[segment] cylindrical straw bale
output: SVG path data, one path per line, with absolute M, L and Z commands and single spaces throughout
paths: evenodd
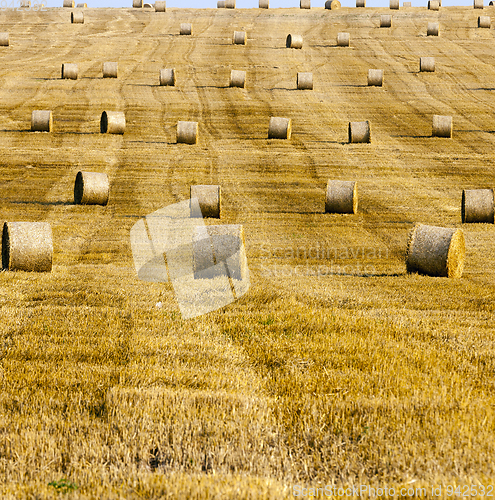
M 403 7 L 411 7 L 412 5 L 413 4 L 409 1 L 405 1 L 407 2 L 403 2 Z
M 464 268 L 465 250 L 465 241 L 462 229 L 455 229 L 417 224 L 410 233 L 406 254 L 406 267 L 408 273 L 417 273 L 431 276 L 455 278 L 461 277 Z
M 152 4 L 148 3 L 144 3 L 143 6 L 143 8 L 150 9 L 154 8 L 153 7 Z
M 380 86 L 380 88 L 383 84 L 383 70 L 375 69 L 370 69 L 368 72 L 368 86 Z
M 234 87 L 243 88 L 245 87 L 246 74 L 246 71 L 235 70 L 231 70 L 230 79 L 230 87 Z
M 234 9 L 236 8 L 236 4 L 235 0 L 225 0 L 225 8 L 230 9 Z
M 52 132 L 53 123 L 52 112 L 49 110 L 36 110 L 32 112 L 31 127 L 31 131 L 46 132 Z
M 3 32 L 1 33 L 0 34 L 0 46 L 9 46 L 9 33 Z
M 427 36 L 438 36 L 439 34 L 439 23 L 437 22 L 429 22 L 427 26 Z
M 434 57 L 421 57 L 420 60 L 420 72 L 434 72 L 435 70 L 435 61 Z
M 143 0 L 133 0 L 133 8 L 142 8 L 143 6 Z
M 437 137 L 452 138 L 452 116 L 448 116 L 434 115 L 433 118 L 432 133 L 432 137 Z
M 87 3 L 78 3 L 76 6 L 76 8 L 87 8 Z
M 366 7 L 366 1 L 364 0 L 356 0 L 356 7 L 358 8 L 362 8 Z
M 483 0 L 474 0 L 474 1 L 473 5 L 474 9 L 482 9 L 484 8 L 484 4 Z
M 31 3 L 30 0 L 21 0 L 20 3 L 20 8 L 29 8 L 31 7 Z
M 303 9 L 309 9 L 311 8 L 311 4 L 310 0 L 300 0 L 300 8 Z
M 100 125 L 100 133 L 117 134 L 124 134 L 126 125 L 125 116 L 124 112 L 112 111 L 104 111 L 101 116 Z
M 74 0 L 63 0 L 63 7 L 66 8 L 74 8 Z
M 392 23 L 392 16 L 390 15 L 381 15 L 380 20 L 380 27 L 387 27 L 387 28 L 391 27 Z
M 118 62 L 104 62 L 103 65 L 103 78 L 117 78 L 118 74 Z
M 177 143 L 193 144 L 197 144 L 198 127 L 198 123 L 190 121 L 179 121 L 177 125 Z
M 463 190 L 462 192 L 461 215 L 463 223 L 489 223 L 493 224 L 495 222 L 494 197 L 493 189 L 474 189 L 470 190 Z
M 297 89 L 304 90 L 313 90 L 313 74 L 310 72 L 298 72 L 297 75 Z
M 353 214 L 357 213 L 358 201 L 357 182 L 351 181 L 329 180 L 327 186 L 325 204 L 325 213 L 349 213 Z
M 190 23 L 181 23 L 180 28 L 180 35 L 192 35 L 192 24 Z
M 292 48 L 301 49 L 303 45 L 303 39 L 302 35 L 293 34 L 289 34 L 286 39 L 286 47 L 288 48 Z
M 2 267 L 7 270 L 14 271 L 13 270 L 35 272 L 51 272 L 52 268 L 53 252 L 52 232 L 50 224 L 46 222 L 5 222 L 3 226 L 2 239 Z
M 271 117 L 269 122 L 268 137 L 270 139 L 290 139 L 292 126 L 291 119 L 280 117 Z
M 74 204 L 95 205 L 107 205 L 109 196 L 109 180 L 107 174 L 103 173 L 79 171 L 76 176 L 74 187 Z
M 175 86 L 176 80 L 176 75 L 174 67 L 169 69 L 161 69 L 160 71 L 159 78 L 160 86 Z
M 429 0 L 428 3 L 428 9 L 434 11 L 438 11 L 440 6 L 438 0 Z
M 203 218 L 220 218 L 221 214 L 221 186 L 217 185 L 190 185 L 190 199 L 197 198 L 199 203 L 199 205 Z
M 335 10 L 340 8 L 341 6 L 341 4 L 339 0 L 327 0 L 325 3 L 325 9 L 331 10 Z
M 233 44 L 246 45 L 247 36 L 245 31 L 234 31 L 233 38 Z
M 63 64 L 62 65 L 61 74 L 61 78 L 64 79 L 71 79 L 76 80 L 78 76 L 78 68 L 77 64 L 71 63 L 65 63 Z
M 259 0 L 259 8 L 262 9 L 268 9 L 269 7 L 269 0 Z
M 217 8 L 225 8 L 225 0 L 218 0 L 217 3 Z
M 478 27 L 481 28 L 488 28 L 488 30 L 491 26 L 491 18 L 488 16 L 479 16 L 478 19 Z
M 399 4 L 399 0 L 390 0 L 389 4 L 389 8 L 392 10 L 399 10 L 400 6 Z
M 363 121 L 361 122 L 349 122 L 348 129 L 349 143 L 371 143 L 371 136 L 370 125 L 369 121 Z
M 344 32 L 341 32 L 337 33 L 337 46 L 344 47 L 348 47 L 350 44 L 350 33 Z
M 166 12 L 166 1 L 164 0 L 156 0 L 155 3 L 155 12 Z
M 80 11 L 75 11 L 77 12 L 71 12 L 71 23 L 76 24 L 83 24 L 84 22 L 84 13 Z

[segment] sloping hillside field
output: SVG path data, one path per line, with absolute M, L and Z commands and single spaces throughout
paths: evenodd
M 150 9 L 84 9 L 84 24 L 70 24 L 71 9 L 0 11 L 0 31 L 9 32 L 10 46 L 0 46 L 0 222 L 49 222 L 53 237 L 52 272 L 1 271 L 0 276 L 0 498 L 9 499 L 79 498 L 83 499 L 232 498 L 293 498 L 320 486 L 319 498 L 327 497 L 331 486 L 361 488 L 361 498 L 373 487 L 419 498 L 434 488 L 465 485 L 487 496 L 495 479 L 495 224 L 461 222 L 461 191 L 495 186 L 495 45 L 493 29 L 477 28 L 478 15 L 495 16 L 495 7 L 464 7 L 324 10 L 320 9 L 169 9 L 163 14 Z M 240 224 L 244 230 L 250 287 L 238 300 L 209 313 L 185 320 L 172 284 L 138 280 L 130 240 L 131 227 L 150 213 L 189 199 L 191 184 L 221 185 L 221 220 L 205 218 L 205 225 Z M 416 223 L 463 230 L 466 249 L 464 271 L 460 279 L 406 273 L 408 236 Z M 74 205 L 74 182 L 78 171 L 107 173 L 111 183 L 108 205 Z M 324 213 L 327 180 L 357 181 L 359 204 L 356 214 Z M 99 132 L 102 111 L 125 112 L 126 126 L 123 136 Z M 292 119 L 291 139 L 267 139 L 271 116 Z M 348 143 L 348 123 L 369 120 L 372 143 Z M 177 121 L 198 121 L 197 144 L 176 143 Z M 453 116 L 452 138 L 432 137 L 432 115 Z M 52 110 L 52 132 L 31 132 L 31 112 Z M 314 90 L 296 90 L 297 72 L 313 72 Z M 230 70 L 246 71 L 246 88 L 229 88 Z M 159 71 L 175 67 L 176 86 L 159 86 Z M 368 69 L 384 70 L 383 87 L 367 86 Z M 78 80 L 60 78 L 63 63 L 78 64 Z M 118 78 L 102 78 L 102 64 L 118 61 Z M 435 72 L 419 72 L 419 57 L 435 58 Z M 286 35 L 303 35 L 303 49 L 286 48 Z M 233 31 L 247 31 L 247 45 L 232 44 Z M 350 32 L 350 47 L 337 47 L 337 32 Z M 427 36 L 427 24 L 438 20 L 440 36 Z M 380 28 L 380 15 L 392 14 L 392 28 Z M 192 35 L 179 35 L 180 24 L 192 22 Z

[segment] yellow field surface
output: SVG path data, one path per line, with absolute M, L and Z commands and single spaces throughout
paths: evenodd
M 53 269 L 52 273 L 0 272 L 0 499 L 292 498 L 302 487 L 351 486 L 426 488 L 464 485 L 488 488 L 495 481 L 495 225 L 461 223 L 461 190 L 495 186 L 495 58 L 493 29 L 477 29 L 477 15 L 494 15 L 494 8 L 443 7 L 437 12 L 420 9 L 301 9 L 198 10 L 84 9 L 85 24 L 70 24 L 70 9 L 0 13 L 0 30 L 10 33 L 10 47 L 0 47 L 0 221 L 48 221 L 53 228 Z M 219 184 L 222 188 L 222 224 L 243 224 L 252 287 L 242 298 L 224 308 L 191 320 L 182 319 L 172 285 L 139 281 L 134 268 L 129 236 L 131 226 L 151 212 L 188 199 L 191 184 Z M 448 279 L 406 274 L 404 255 L 410 230 L 416 222 L 464 229 L 467 257 L 462 279 Z M 73 205 L 73 185 L 78 170 L 107 172 L 112 187 L 107 207 Z M 359 206 L 357 215 L 324 214 L 325 187 L 329 179 L 358 181 Z M 102 111 L 125 111 L 127 125 L 124 136 L 100 134 Z M 372 144 L 347 144 L 348 122 L 370 120 Z M 271 116 L 292 118 L 291 140 L 267 140 Z M 197 145 L 176 144 L 177 121 L 199 122 Z M 32 110 L 53 111 L 52 133 L 30 132 Z M 434 114 L 453 116 L 453 138 L 431 138 Z M 176 68 L 177 86 L 160 88 L 158 78 L 161 68 Z M 246 89 L 229 88 L 230 69 L 247 70 Z M 314 91 L 296 90 L 296 73 L 313 71 Z M 79 80 L 61 80 L 61 63 L 78 63 Z M 367 87 L 367 71 L 384 69 L 384 87 Z M 118 79 L 102 79 L 102 62 L 119 61 Z M 419 57 L 435 57 L 436 73 L 419 73 Z M 301 51 L 284 47 L 288 33 L 305 37 Z M 247 46 L 232 45 L 233 31 L 247 30 Z M 337 32 L 350 32 L 351 47 L 336 47 Z M 440 21 L 440 37 L 426 37 L 427 22 Z M 392 13 L 392 29 L 379 28 L 380 14 Z M 182 22 L 192 22 L 193 36 L 179 36 Z

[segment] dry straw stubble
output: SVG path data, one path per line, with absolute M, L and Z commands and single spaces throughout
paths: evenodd
M 107 174 L 103 173 L 79 171 L 76 176 L 74 187 L 74 203 L 78 205 L 107 205 L 109 197 L 109 179 Z
M 123 135 L 125 131 L 126 121 L 124 112 L 114 111 L 103 111 L 100 121 L 100 132 L 103 133 Z
M 268 139 L 291 139 L 292 125 L 291 119 L 280 117 L 271 117 L 270 119 L 268 133 Z
M 197 144 L 198 128 L 198 123 L 190 121 L 179 121 L 177 125 L 177 137 L 176 139 L 177 143 L 193 144 Z
M 325 212 L 330 213 L 353 214 L 357 213 L 358 203 L 358 199 L 357 182 L 353 181 L 328 180 L 327 185 L 325 203 Z
M 494 196 L 493 189 L 471 189 L 462 191 L 461 210 L 461 218 L 463 223 L 488 223 L 492 224 L 495 222 L 494 217 L 495 213 L 494 206 Z
M 78 77 L 78 65 L 73 63 L 64 63 L 63 65 L 62 63 L 61 74 L 61 78 L 64 79 L 71 79 L 76 80 Z
M 31 131 L 40 132 L 51 132 L 53 127 L 53 120 L 52 111 L 48 110 L 33 110 L 31 118 Z

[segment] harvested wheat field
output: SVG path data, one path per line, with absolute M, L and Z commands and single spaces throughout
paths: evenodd
M 300 488 L 349 487 L 408 489 L 403 496 L 431 496 L 431 487 L 468 486 L 487 493 L 495 478 L 495 224 L 461 222 L 462 190 L 491 189 L 495 186 L 495 59 L 493 30 L 477 28 L 479 12 L 472 5 L 428 11 L 426 6 L 392 11 L 388 8 L 195 10 L 84 9 L 84 24 L 71 24 L 69 9 L 1 11 L 0 21 L 11 42 L 0 49 L 0 222 L 45 222 L 51 226 L 53 257 L 51 272 L 2 271 L 0 279 L 0 499 L 72 498 L 76 499 L 279 499 L 310 492 Z M 205 219 L 205 225 L 242 225 L 251 286 L 238 300 L 207 314 L 184 320 L 172 284 L 138 280 L 130 244 L 130 229 L 151 212 L 187 200 L 194 185 L 221 187 L 221 219 Z M 405 258 L 409 236 L 416 224 L 462 230 L 466 254 L 461 278 L 407 274 Z M 107 174 L 110 194 L 107 205 L 74 204 L 74 180 L 79 171 Z M 357 213 L 324 213 L 327 181 L 353 181 L 360 187 Z M 101 134 L 100 121 L 103 111 L 124 113 L 125 132 Z M 290 139 L 267 139 L 271 116 L 291 119 Z M 349 143 L 349 123 L 369 121 L 372 142 Z M 31 132 L 31 117 L 34 110 L 52 110 L 51 132 Z M 178 122 L 198 122 L 196 144 L 177 143 Z M 432 137 L 433 115 L 452 117 L 452 137 Z M 247 71 L 245 88 L 229 87 L 230 70 Z M 313 73 L 313 90 L 297 90 L 297 72 Z M 176 68 L 176 86 L 159 85 L 162 68 Z M 369 69 L 383 69 L 383 87 L 366 84 Z M 60 78 L 61 64 L 78 64 L 77 80 Z M 118 78 L 103 78 L 102 65 L 108 61 L 118 62 Z M 419 72 L 420 57 L 434 57 L 435 72 Z M 285 48 L 288 34 L 303 36 L 302 49 Z M 246 46 L 232 44 L 233 31 L 247 32 Z M 350 33 L 350 47 L 336 47 L 338 32 Z M 428 22 L 439 22 L 439 37 L 426 37 Z M 392 28 L 380 28 L 380 16 L 393 12 Z M 193 24 L 192 36 L 180 36 L 181 23 Z M 483 12 L 493 17 L 495 10 L 486 6 Z

